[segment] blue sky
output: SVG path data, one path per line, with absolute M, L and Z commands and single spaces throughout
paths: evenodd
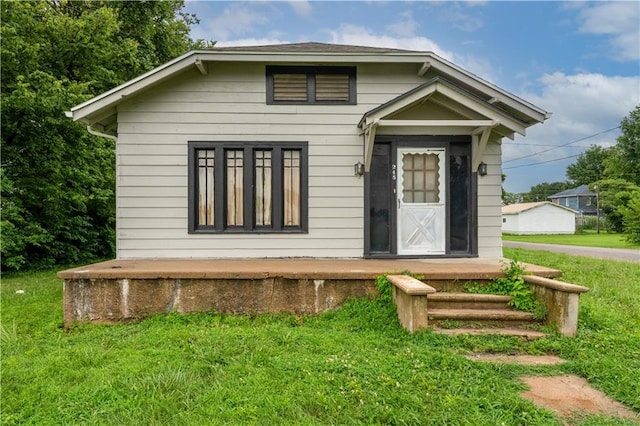
M 442 1 L 434 2 L 412 1 L 271 1 L 244 2 L 186 1 L 186 11 L 197 15 L 201 22 L 192 28 L 191 37 L 217 41 L 219 46 L 268 44 L 310 41 L 400 48 L 414 50 L 432 51 L 483 78 L 553 114 L 545 123 L 528 129 L 527 136 L 504 141 L 503 155 L 506 191 L 527 192 L 531 186 L 543 182 L 564 181 L 567 164 L 592 144 L 611 146 L 620 133 L 615 127 L 640 103 L 640 2 L 516 2 L 482 1 L 464 2 Z

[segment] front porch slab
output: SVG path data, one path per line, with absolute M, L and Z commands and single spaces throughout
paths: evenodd
M 115 322 L 171 312 L 181 313 L 211 311 L 223 313 L 258 313 L 277 312 L 313 314 L 336 308 L 349 298 L 370 297 L 376 294 L 374 282 L 376 276 L 386 273 L 409 271 L 423 276 L 425 282 L 439 289 L 451 283 L 462 283 L 472 280 L 482 281 L 502 276 L 503 259 L 296 259 L 148 259 L 114 260 L 62 271 L 57 276 L 64 280 L 64 325 L 69 326 L 75 322 Z M 550 278 L 561 276 L 561 271 L 533 265 L 526 265 L 526 270 L 535 275 Z

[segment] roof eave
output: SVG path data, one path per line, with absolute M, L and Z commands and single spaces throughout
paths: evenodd
M 422 65 L 427 62 L 436 69 L 480 91 L 531 118 L 529 125 L 545 121 L 551 114 L 507 92 L 431 52 L 338 52 L 322 52 L 252 51 L 249 49 L 232 51 L 196 50 L 189 52 L 91 99 L 70 109 L 73 120 L 91 121 L 90 116 L 106 108 L 112 107 L 125 98 L 157 84 L 190 67 L 200 65 L 204 62 L 223 62 L 227 61 L 250 62 L 277 62 L 300 63 L 309 62 L 330 63 L 413 63 Z
M 485 93 L 492 95 L 492 99 L 516 109 L 521 112 L 530 117 L 537 123 L 541 123 L 550 118 L 551 113 L 511 93 L 504 90 L 490 82 L 464 69 L 433 53 L 429 52 L 430 56 L 438 61 L 434 63 L 430 63 L 434 68 L 446 73 L 474 87 L 478 87 L 478 84 L 482 85 Z
M 106 108 L 118 102 L 122 99 L 135 93 L 139 90 L 168 79 L 176 73 L 196 63 L 197 57 L 193 58 L 195 51 L 192 51 L 147 72 L 112 89 L 71 108 L 70 112 L 74 121 L 84 121 L 90 115 L 104 108 Z
M 99 95 L 71 108 L 71 117 L 76 121 L 80 120 L 103 108 L 118 102 L 123 98 L 156 84 L 193 65 L 204 62 L 223 62 L 228 61 L 251 62 L 270 62 L 277 58 L 277 62 L 284 61 L 294 63 L 308 62 L 312 57 L 314 61 L 338 63 L 344 62 L 369 63 L 382 62 L 405 63 L 421 63 L 429 52 L 391 52 L 377 53 L 365 52 L 361 53 L 343 52 L 330 53 L 326 52 L 278 52 L 222 51 L 193 50 Z

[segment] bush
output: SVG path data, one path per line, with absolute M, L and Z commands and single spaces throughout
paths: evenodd
M 582 216 L 576 218 L 576 231 L 589 230 L 593 230 L 597 229 L 597 216 Z M 600 218 L 601 224 L 602 226 L 602 218 Z

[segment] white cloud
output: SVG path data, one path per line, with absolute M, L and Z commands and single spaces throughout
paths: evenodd
M 608 76 L 592 73 L 588 74 L 584 73 L 572 75 L 557 72 L 552 74 L 545 74 L 539 80 L 543 87 L 542 94 L 538 96 L 532 95 L 525 95 L 529 100 L 552 112 L 553 116 L 549 121 L 549 128 L 555 130 L 559 134 L 588 135 L 618 125 L 622 118 L 634 109 L 636 105 L 640 104 L 640 94 L 638 90 L 640 83 L 640 77 L 628 77 Z M 555 140 L 550 142 L 560 143 L 564 141 Z
M 310 2 L 306 0 L 295 0 L 288 2 L 294 10 L 298 16 L 305 17 L 311 17 L 313 10 L 313 8 Z
M 254 31 L 256 26 L 263 25 L 269 22 L 266 15 L 255 10 L 252 10 L 241 3 L 237 3 L 225 8 L 222 14 L 204 24 L 210 30 L 210 36 L 212 35 L 220 41 L 226 40 L 233 35 L 244 34 Z
M 487 81 L 500 86 L 500 84 L 494 68 L 495 64 L 491 62 L 491 60 L 484 57 L 480 57 L 472 55 L 455 55 L 454 63 L 473 74 Z
M 559 159 L 579 154 L 591 145 L 611 146 L 615 144 L 619 131 L 611 131 L 562 148 L 555 149 L 536 155 L 531 155 L 551 148 L 537 145 L 561 145 L 602 132 L 615 127 L 640 103 L 640 77 L 628 77 L 608 76 L 592 73 L 584 73 L 571 75 L 558 72 L 544 75 L 538 81 L 541 85 L 540 94 L 524 93 L 519 96 L 553 114 L 544 124 L 534 126 L 528 129 L 526 138 L 516 136 L 516 143 L 504 143 L 503 148 L 503 159 L 505 168 L 533 163 Z M 566 179 L 565 173 L 567 165 L 575 161 L 575 157 L 565 160 L 532 167 L 521 167 L 505 170 L 507 177 L 505 185 L 509 192 L 526 192 L 533 185 L 543 182 L 562 181 Z M 509 161 L 527 155 L 532 156 L 519 161 Z
M 581 22 L 580 31 L 584 33 L 599 34 L 607 35 L 611 36 L 610 42 L 615 51 L 613 56 L 618 60 L 629 61 L 640 59 L 640 5 L 637 1 L 623 2 L 618 1 L 614 2 L 597 2 L 586 6 L 579 11 L 578 18 Z
M 384 34 L 376 34 L 371 32 L 366 28 L 350 24 L 343 24 L 337 29 L 333 30 L 329 30 L 330 39 L 330 43 L 368 46 L 393 48 L 422 51 L 431 51 L 448 60 L 452 60 L 453 54 L 443 49 L 435 42 L 425 37 L 419 36 L 398 37 Z
M 446 2 L 445 4 L 452 7 L 443 8 L 438 15 L 440 21 L 449 23 L 455 29 L 465 32 L 472 32 L 484 27 L 483 14 L 476 9 L 468 13 L 464 9 L 464 7 L 484 6 L 487 3 L 481 2 L 452 3 Z
M 418 27 L 418 23 L 414 19 L 411 11 L 406 11 L 399 15 L 400 19 L 397 21 L 389 25 L 387 25 L 386 30 L 391 33 L 396 35 L 406 37 L 415 35 L 415 31 Z

